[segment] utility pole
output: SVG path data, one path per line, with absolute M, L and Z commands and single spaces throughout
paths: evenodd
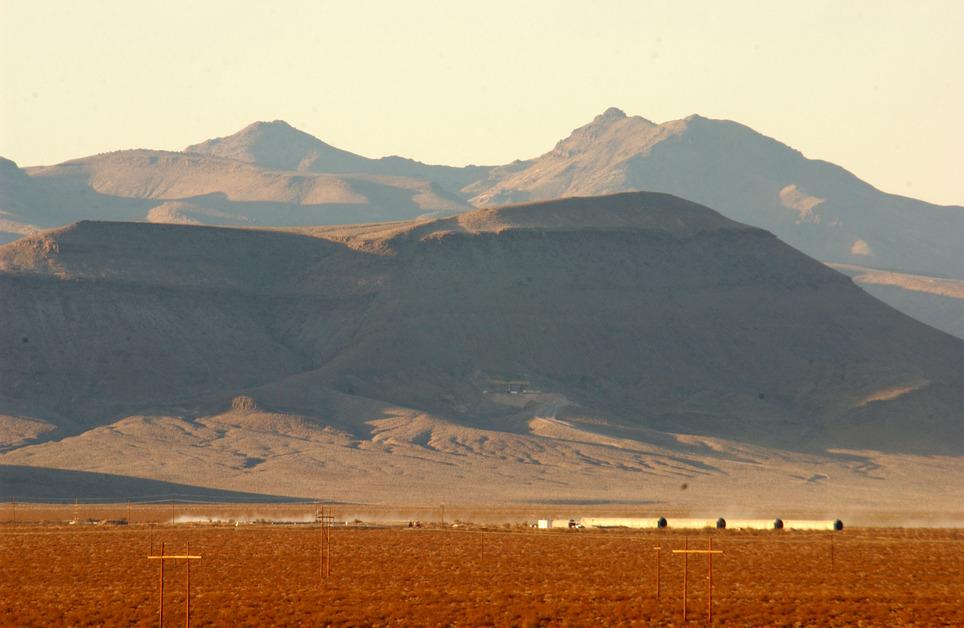
M 321 505 L 320 512 L 317 516 L 319 523 L 320 538 L 319 549 L 319 578 L 323 581 L 330 577 L 331 569 L 331 529 L 333 526 L 334 516 L 330 509 L 326 511 Z

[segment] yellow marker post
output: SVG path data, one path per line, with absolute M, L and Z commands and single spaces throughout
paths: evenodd
M 150 560 L 160 560 L 159 597 L 159 625 L 163 627 L 164 605 L 164 562 L 167 560 L 184 560 L 188 561 L 186 587 L 185 614 L 185 626 L 189 628 L 190 622 L 190 569 L 189 565 L 191 560 L 199 560 L 203 557 L 199 555 L 190 555 L 189 546 L 186 554 L 165 554 L 165 544 L 162 542 L 160 555 L 150 555 L 146 558 Z
M 708 542 L 708 548 L 704 550 L 690 549 L 672 550 L 672 554 L 681 554 L 684 558 L 683 606 L 683 621 L 686 621 L 687 580 L 686 575 L 686 560 L 690 554 L 702 554 L 707 555 L 709 588 L 708 597 L 708 623 L 712 626 L 712 588 L 713 584 L 712 577 L 712 556 L 716 554 L 724 554 L 723 550 L 712 550 L 712 538 Z
M 660 558 L 661 546 L 657 546 L 652 548 L 656 553 L 656 595 L 658 601 L 660 598 Z

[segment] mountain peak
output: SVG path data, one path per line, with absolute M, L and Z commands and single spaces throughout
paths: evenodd
M 276 127 L 289 128 L 295 128 L 284 120 L 280 119 L 276 119 L 269 121 L 258 121 L 253 124 L 260 125 Z
M 255 131 L 293 131 L 299 133 L 304 133 L 283 120 L 277 119 L 279 120 L 265 121 L 256 121 L 250 124 L 240 131 L 239 134 L 243 134 Z
M 281 170 L 346 172 L 359 170 L 359 166 L 368 160 L 361 157 L 334 147 L 311 135 L 292 126 L 284 120 L 257 121 L 229 136 L 215 138 L 187 147 L 186 152 L 203 153 L 257 164 L 261 166 Z
M 187 148 L 187 152 L 206 152 L 205 148 L 217 145 L 237 145 L 241 143 L 251 144 L 266 141 L 277 141 L 319 144 L 320 140 L 309 134 L 300 130 L 282 119 L 268 121 L 255 121 L 233 134 L 223 137 L 214 138 Z
M 616 107 L 610 107 L 603 112 L 603 113 L 596 117 L 596 119 L 619 119 L 627 117 L 624 111 Z

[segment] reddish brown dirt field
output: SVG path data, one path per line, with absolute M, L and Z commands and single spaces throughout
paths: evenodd
M 160 527 L 149 533 L 148 527 L 0 525 L 0 622 L 4 625 L 157 625 L 158 563 L 147 559 L 151 534 L 157 550 L 162 540 L 170 552 L 190 549 L 204 558 L 191 566 L 193 626 L 340 625 L 681 625 L 682 557 L 667 552 L 683 545 L 684 533 L 667 531 L 638 532 L 414 529 L 333 529 L 332 575 L 324 584 L 319 580 L 319 528 L 310 526 Z M 835 533 L 833 570 L 831 566 L 831 533 L 710 531 L 686 534 L 690 547 L 705 547 L 707 539 L 726 553 L 714 561 L 713 619 L 718 625 L 964 626 L 964 531 L 861 529 Z M 706 625 L 707 564 L 703 557 L 689 558 L 689 622 Z M 166 568 L 165 625 L 183 625 L 184 564 Z M 655 593 L 655 544 L 663 547 L 661 599 Z

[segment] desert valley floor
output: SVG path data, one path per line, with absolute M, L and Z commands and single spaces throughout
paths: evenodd
M 321 572 L 318 526 L 147 527 L 3 525 L 0 532 L 0 621 L 26 626 L 123 624 L 156 625 L 159 611 L 158 566 L 147 555 L 188 551 L 201 557 L 190 566 L 190 613 L 192 625 L 471 625 L 558 626 L 604 623 L 630 625 L 682 625 L 684 560 L 673 549 L 712 547 L 723 552 L 713 558 L 712 608 L 708 599 L 709 569 L 704 555 L 687 559 L 687 622 L 705 626 L 710 609 L 716 625 L 930 626 L 964 623 L 964 535 L 959 531 L 858 529 L 839 532 L 672 532 L 528 531 L 513 527 L 478 527 L 454 529 L 336 529 L 332 532 L 330 572 Z M 165 626 L 184 623 L 187 573 L 183 562 L 165 561 Z

